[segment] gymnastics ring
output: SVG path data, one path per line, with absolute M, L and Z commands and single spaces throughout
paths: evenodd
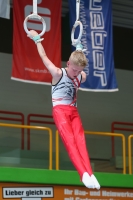
M 43 18 L 37 14 L 32 13 L 34 14 L 29 15 L 25 18 L 24 23 L 23 22 L 25 32 L 29 35 L 30 35 L 30 33 L 27 28 L 27 22 L 29 19 L 33 19 L 36 18 L 41 21 L 43 25 L 43 29 L 41 33 L 40 34 L 39 33 L 40 37 L 45 33 L 46 29 L 46 24 Z
M 75 46 L 79 43 L 80 43 L 81 38 L 82 36 L 83 30 L 83 26 L 81 22 L 80 21 L 76 21 L 74 25 L 73 26 L 71 34 L 71 37 L 72 45 Z M 79 35 L 77 39 L 74 39 L 74 36 L 75 30 L 78 25 L 80 28 L 80 30 Z

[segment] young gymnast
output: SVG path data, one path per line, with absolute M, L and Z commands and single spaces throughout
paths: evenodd
M 87 188 L 93 188 L 100 189 L 100 185 L 97 180 L 92 171 L 89 156 L 87 151 L 86 146 L 84 131 L 80 117 L 77 108 L 77 92 L 81 82 L 84 82 L 86 79 L 86 74 L 82 71 L 87 64 L 87 60 L 85 55 L 82 51 L 82 45 L 78 44 L 75 51 L 71 54 L 67 64 L 66 68 L 61 68 L 61 69 L 57 67 L 51 62 L 47 56 L 45 51 L 41 43 L 41 39 L 42 40 L 36 31 L 31 30 L 29 37 L 36 43 L 38 52 L 44 64 L 51 74 L 52 76 L 52 93 L 53 113 L 53 117 L 61 138 L 65 146 L 69 156 L 73 164 L 80 175 L 80 179 Z

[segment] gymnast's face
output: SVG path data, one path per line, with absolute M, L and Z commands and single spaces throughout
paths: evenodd
M 67 64 L 67 69 L 66 67 L 68 77 L 72 79 L 76 78 L 83 70 L 83 67 L 75 65 L 70 61 L 68 61 Z

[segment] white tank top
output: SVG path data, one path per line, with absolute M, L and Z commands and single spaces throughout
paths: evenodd
M 70 79 L 67 75 L 67 73 L 65 69 L 63 68 L 61 68 L 62 72 L 62 76 L 56 85 L 52 85 L 52 100 L 53 106 L 60 105 L 64 105 L 77 106 L 77 91 L 80 85 L 82 77 L 82 75 L 80 74 L 74 79 Z

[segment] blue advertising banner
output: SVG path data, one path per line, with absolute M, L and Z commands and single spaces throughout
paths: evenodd
M 114 65 L 113 51 L 112 28 L 112 0 L 80 0 L 80 4 L 79 19 L 83 25 L 83 33 L 81 38 L 81 42 L 83 46 L 86 51 L 84 52 L 88 60 L 88 64 L 84 70 L 87 75 L 87 79 L 86 82 L 81 84 L 80 89 L 86 91 L 107 92 L 111 92 L 118 91 L 117 83 L 115 74 Z M 70 20 L 70 27 L 71 31 L 76 19 L 76 0 L 69 0 Z M 75 33 L 75 38 L 78 38 L 79 32 L 79 27 L 77 27 Z M 72 50 L 75 50 L 75 47 L 72 47 Z

